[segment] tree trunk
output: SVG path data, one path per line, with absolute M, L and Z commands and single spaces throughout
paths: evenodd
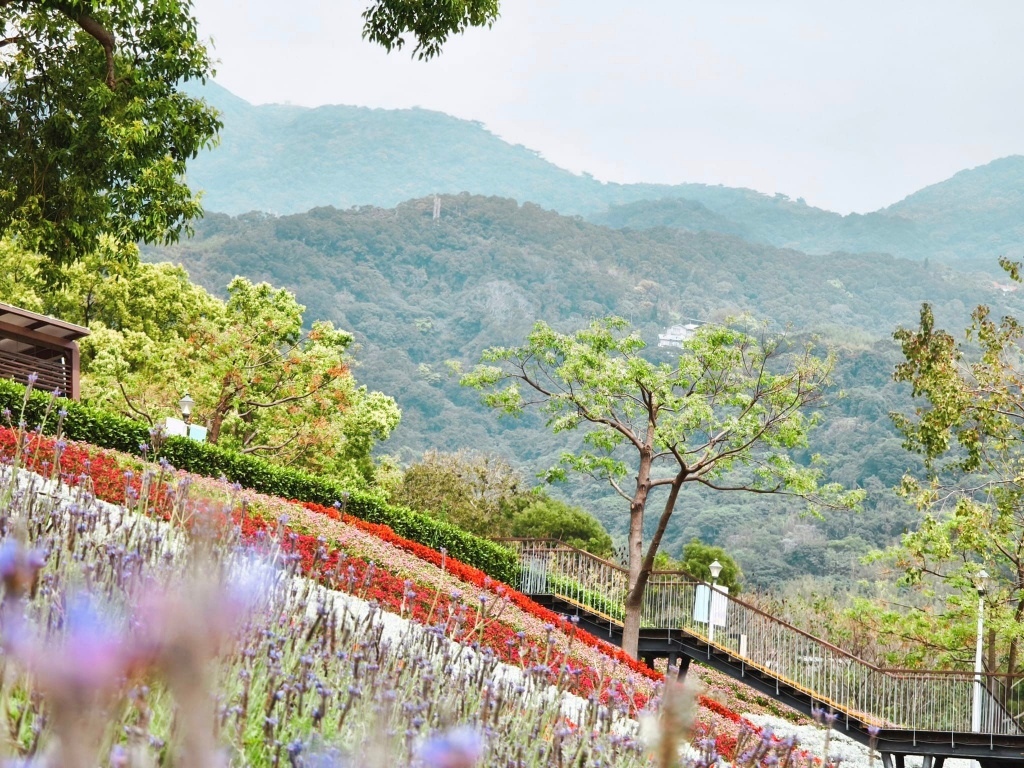
M 622 648 L 632 658 L 637 658 L 643 591 L 647 579 L 641 579 L 644 558 L 643 545 L 643 527 L 644 513 L 650 486 L 650 472 L 652 464 L 652 452 L 642 450 L 636 483 L 636 490 L 630 506 L 630 525 L 628 537 L 628 569 L 627 592 L 624 608 L 624 619 Z
M 636 568 L 636 575 L 634 579 L 633 544 L 635 516 L 631 518 L 630 539 L 630 584 L 625 606 L 622 649 L 633 658 L 637 658 L 639 634 L 644 594 L 658 549 L 665 530 L 673 512 L 680 488 L 685 478 L 685 470 L 682 470 L 669 487 L 669 494 L 650 544 Z M 642 553 L 642 511 L 641 509 L 637 546 L 637 550 Z M 643 498 L 646 504 L 646 492 Z
M 642 613 L 643 586 L 639 589 L 633 589 L 628 593 L 625 605 L 625 614 L 623 628 L 622 650 L 634 659 L 638 658 L 639 633 Z

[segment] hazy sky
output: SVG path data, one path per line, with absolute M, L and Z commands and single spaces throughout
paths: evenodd
M 334 103 L 381 107 L 420 106 L 479 121 L 508 141 L 532 147 L 558 165 L 606 180 L 719 183 L 803 197 L 811 204 L 844 212 L 874 210 L 965 168 L 1024 151 L 1024 3 L 1019 0 L 836 2 L 683 0 L 502 0 L 502 16 L 492 30 L 477 30 L 451 41 L 439 59 L 425 63 L 410 60 L 408 51 L 389 54 L 361 40 L 360 12 L 370 0 L 244 0 L 195 0 L 202 33 L 214 39 L 219 83 L 253 103 L 286 102 L 311 106 Z

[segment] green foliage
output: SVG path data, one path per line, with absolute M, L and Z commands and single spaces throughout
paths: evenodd
M 535 498 L 514 517 L 511 523 L 511 535 L 518 538 L 543 538 L 556 540 L 607 559 L 613 555 L 613 543 L 611 537 L 598 520 L 580 508 L 550 497 L 535 490 L 531 495 Z
M 492 26 L 498 16 L 499 0 L 448 0 L 444 2 L 424 3 L 420 0 L 377 0 L 363 12 L 364 25 L 363 37 L 383 46 L 386 50 L 401 49 L 405 43 L 405 35 L 411 35 L 415 40 L 413 57 L 426 60 L 437 56 L 449 36 L 461 33 L 471 27 Z
M 529 491 L 523 477 L 501 457 L 467 452 L 449 453 L 428 450 L 420 460 L 407 468 L 401 484 L 392 496 L 394 500 L 420 512 L 448 521 L 461 528 L 481 536 L 504 537 L 511 534 L 512 521 Z
M 901 491 L 925 514 L 922 524 L 883 557 L 903 573 L 903 583 L 915 594 L 917 610 L 903 616 L 877 611 L 871 616 L 887 634 L 927 638 L 950 664 L 970 664 L 977 599 L 975 592 L 977 574 L 984 569 L 991 576 L 985 596 L 987 619 L 997 641 L 990 641 L 985 663 L 1012 674 L 1020 670 L 1024 612 L 1024 437 L 1024 408 L 1020 362 L 1024 357 L 1024 327 L 1013 315 L 994 320 L 989 306 L 978 306 L 962 341 L 936 327 L 932 308 L 925 304 L 916 329 L 899 328 L 894 335 L 901 345 L 905 360 L 897 368 L 895 377 L 910 384 L 917 403 L 912 414 L 893 414 L 909 448 L 923 454 L 929 471 L 924 477 L 905 476 Z M 1020 280 L 1020 264 L 1000 260 L 1011 280 Z
M 688 572 L 703 581 L 712 582 L 710 566 L 716 560 L 721 564 L 722 569 L 717 579 L 718 583 L 729 588 L 732 594 L 738 594 L 742 588 L 743 578 L 743 573 L 733 557 L 722 548 L 705 544 L 695 538 L 684 546 L 682 552 L 681 567 Z
M 168 416 L 178 416 L 178 400 L 188 391 L 196 403 L 192 421 L 208 425 L 210 441 L 241 452 L 271 457 L 276 461 L 369 485 L 375 481 L 372 449 L 397 426 L 401 415 L 392 398 L 357 385 L 350 371 L 350 334 L 336 329 L 328 322 L 315 322 L 307 331 L 303 327 L 303 308 L 289 291 L 235 277 L 228 286 L 228 300 L 223 302 L 192 282 L 182 266 L 137 262 L 135 245 L 124 247 L 104 236 L 97 251 L 61 270 L 61 290 L 48 289 L 27 265 L 38 266 L 39 258 L 11 246 L 0 250 L 0 274 L 18 275 L 17 298 L 40 310 L 91 328 L 92 334 L 81 341 L 84 402 L 153 424 Z
M 211 144 L 220 125 L 211 107 L 183 93 L 181 83 L 193 80 L 203 81 L 211 74 L 211 60 L 198 35 L 190 0 L 170 0 L 159 5 L 96 0 L 68 3 L 28 0 L 0 3 L 0 38 L 4 38 L 4 54 L 0 59 L 0 187 L 0 235 L 17 238 L 22 245 L 47 257 L 43 276 L 52 281 L 61 275 L 56 269 L 98 249 L 103 234 L 121 243 L 175 241 L 189 221 L 201 214 L 200 204 L 183 180 L 186 161 Z
M 729 325 L 705 325 L 684 341 L 673 362 L 656 362 L 642 355 L 646 344 L 624 319 L 608 316 L 570 334 L 559 333 L 544 321 L 537 322 L 521 347 L 492 347 L 483 353 L 481 364 L 462 377 L 461 384 L 481 391 L 483 403 L 503 414 L 519 417 L 527 407 L 537 407 L 555 434 L 583 430 L 582 445 L 564 453 L 559 466 L 549 471 L 548 478 L 563 479 L 567 470 L 609 483 L 625 502 L 620 508 L 630 516 L 627 549 L 629 575 L 622 648 L 635 657 L 644 592 L 665 532 L 676 508 L 679 491 L 687 484 L 700 485 L 712 491 L 785 494 L 836 507 L 853 507 L 863 496 L 857 492 L 844 493 L 836 484 L 819 485 L 820 471 L 797 463 L 790 452 L 807 445 L 807 433 L 817 420 L 812 410 L 822 404 L 833 359 L 816 357 L 809 346 L 793 348 L 781 337 L 769 337 L 762 327 L 759 338 Z M 644 517 L 649 505 L 660 507 L 654 534 L 644 537 Z M 661 490 L 664 500 L 653 501 L 651 492 Z M 636 477 L 633 488 L 623 484 L 628 475 Z
M 489 538 L 515 537 L 555 539 L 604 557 L 612 554 L 612 539 L 597 520 L 579 508 L 550 497 L 540 489 L 531 489 L 523 476 L 501 457 L 464 451 L 453 453 L 427 451 L 420 460 L 409 466 L 391 496 L 392 500 L 422 513 L 450 522 L 462 529 Z
M 0 239 L 0 301 L 18 306 L 31 311 L 41 312 L 44 308 L 42 296 L 45 287 L 40 274 L 41 257 L 35 254 L 26 252 L 7 239 Z
M 516 554 L 494 543 L 465 532 L 450 524 L 403 507 L 385 503 L 373 494 L 353 489 L 336 482 L 212 445 L 179 438 L 168 438 L 161 448 L 161 455 L 177 468 L 207 476 L 225 478 L 262 493 L 329 506 L 342 500 L 348 513 L 367 521 L 389 526 L 399 535 L 436 549 L 445 548 L 456 559 L 480 569 L 502 582 L 514 584 L 519 569 Z M 141 444 L 151 442 L 152 438 L 146 425 L 71 401 L 61 400 L 59 405 L 68 412 L 62 427 L 67 438 L 134 454 L 138 452 Z M 43 424 L 43 432 L 52 433 L 56 419 L 42 423 L 52 401 L 44 392 L 32 392 L 23 416 L 30 425 Z M 8 409 L 16 416 L 20 414 L 26 387 L 0 378 L 0 409 Z
M 544 322 L 538 322 L 522 347 L 494 347 L 483 352 L 483 363 L 462 378 L 461 384 L 481 391 L 485 405 L 517 417 L 530 402 L 538 405 L 555 434 L 585 427 L 584 449 L 562 455 L 562 469 L 552 469 L 548 476 L 561 480 L 566 468 L 610 483 L 626 500 L 644 505 L 649 488 L 697 482 L 715 490 L 759 490 L 808 496 L 818 491 L 816 471 L 797 466 L 785 452 L 806 445 L 806 433 L 816 420 L 805 412 L 821 404 L 832 360 L 815 358 L 808 350 L 787 350 L 780 339 L 756 338 L 727 326 L 707 325 L 682 344 L 682 351 L 673 363 L 656 363 L 640 355 L 646 344 L 621 318 L 607 317 L 571 334 L 560 334 Z M 627 492 L 619 483 L 640 464 L 637 494 Z

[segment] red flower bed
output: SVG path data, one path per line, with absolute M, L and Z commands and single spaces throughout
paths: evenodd
M 563 684 L 576 695 L 586 697 L 595 692 L 603 703 L 615 696 L 629 697 L 629 693 L 620 681 L 602 681 L 597 671 L 580 665 L 573 667 L 569 659 L 558 653 L 549 653 L 541 643 L 517 633 L 507 623 L 488 617 L 485 605 L 468 605 L 457 595 L 446 595 L 400 579 L 384 570 L 375 568 L 359 557 L 341 557 L 338 549 L 328 550 L 322 540 L 310 535 L 284 530 L 282 548 L 298 556 L 301 572 L 330 588 L 344 590 L 364 599 L 375 601 L 385 610 L 403 615 L 420 624 L 442 626 L 447 637 L 490 649 L 503 663 L 528 667 L 545 664 L 549 681 L 554 684 L 563 676 Z M 269 534 L 269 522 L 249 516 L 241 520 L 243 538 L 252 541 Z M 634 707 L 641 708 L 647 701 L 642 695 L 632 694 Z M 372 534 L 391 530 L 382 526 L 373 526 Z M 563 671 L 563 665 L 569 665 L 572 671 Z M 484 585 L 486 587 L 497 586 L 494 582 Z M 462 569 L 473 570 L 456 562 Z
M 346 514 L 340 513 L 337 509 L 310 502 L 297 502 L 308 509 L 359 528 L 392 545 L 400 548 L 438 567 L 443 567 L 459 579 L 483 589 L 491 588 L 496 582 L 489 576 L 481 571 L 423 545 L 399 536 L 388 526 L 370 523 Z M 576 635 L 578 640 L 628 667 L 633 671 L 655 681 L 663 680 L 663 675 L 625 653 L 619 648 L 603 641 L 584 631 Z M 574 627 L 565 617 L 541 606 L 525 595 L 503 584 L 505 595 L 514 605 L 541 620 L 571 633 Z
M 21 467 L 47 477 L 53 477 L 56 463 L 56 475 L 66 484 L 79 485 L 85 476 L 91 484 L 91 492 L 96 498 L 112 503 L 133 505 L 129 495 L 136 497 L 141 493 L 142 478 L 140 473 L 125 469 L 122 456 L 87 444 L 61 440 L 33 432 L 21 433 L 22 449 L 19 461 Z M 11 460 L 17 452 L 19 433 L 11 428 L 0 427 L 0 457 Z M 167 511 L 170 500 L 170 490 L 164 482 L 149 502 L 161 512 Z

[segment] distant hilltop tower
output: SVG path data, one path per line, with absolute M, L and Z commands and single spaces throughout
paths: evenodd
M 434 197 L 433 216 L 434 222 L 440 218 L 441 208 L 441 200 L 439 195 L 435 193 Z

